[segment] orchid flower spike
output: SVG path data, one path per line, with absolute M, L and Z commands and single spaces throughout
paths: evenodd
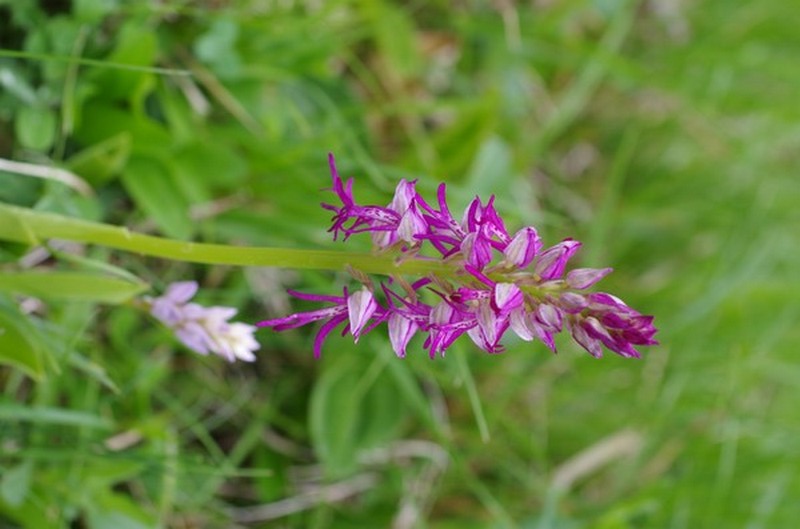
M 152 315 L 173 331 L 176 337 L 188 348 L 202 355 L 211 353 L 221 356 L 231 362 L 238 360 L 250 362 L 256 360 L 253 352 L 260 347 L 254 336 L 255 326 L 242 323 L 227 321 L 238 313 L 235 308 L 218 306 L 206 307 L 190 302 L 198 290 L 198 284 L 193 281 L 171 283 L 162 296 L 144 298 Z
M 653 317 L 642 315 L 611 294 L 585 292 L 611 272 L 611 268 L 578 268 L 566 271 L 582 243 L 569 238 L 545 249 L 536 227 L 526 226 L 510 236 L 491 196 L 485 203 L 477 196 L 466 208 L 459 222 L 447 204 L 445 183 L 438 187 L 436 207 L 430 205 L 416 192 L 416 181 L 401 180 L 388 206 L 358 204 L 353 195 L 354 179 L 341 180 L 333 156 L 329 155 L 332 189 L 340 204 L 321 204 L 333 214 L 330 230 L 336 240 L 341 234 L 344 241 L 359 233 L 370 233 L 377 252 L 393 252 L 405 259 L 443 260 L 451 272 L 420 278 L 414 283 L 390 276 L 375 289 L 365 274 L 353 274 L 362 287 L 339 297 L 290 292 L 297 298 L 332 303 L 328 307 L 261 322 L 257 325 L 283 331 L 324 319 L 314 344 L 314 355 L 319 358 L 323 342 L 332 329 L 341 324 L 354 340 L 386 322 L 390 341 L 397 356 L 405 358 L 410 340 L 418 333 L 426 336 L 423 344 L 431 358 L 441 355 L 463 334 L 488 353 L 499 353 L 505 349 L 501 341 L 509 329 L 523 341 L 539 340 L 555 352 L 554 335 L 567 328 L 573 339 L 593 356 L 600 357 L 604 347 L 624 357 L 640 357 L 636 346 L 656 345 Z M 188 299 L 183 289 L 172 293 L 177 301 Z M 172 306 L 159 309 L 167 317 L 174 318 Z

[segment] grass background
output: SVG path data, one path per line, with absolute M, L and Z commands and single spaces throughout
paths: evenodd
M 18 366 L 0 367 L 0 527 L 522 527 L 526 528 L 787 527 L 800 517 L 798 370 L 798 210 L 800 41 L 789 4 L 781 0 L 736 5 L 720 0 L 474 2 L 133 2 L 93 0 L 54 1 L 0 1 L 0 157 L 73 170 L 91 185 L 95 194 L 87 198 L 61 184 L 0 171 L 0 200 L 182 239 L 297 248 L 342 248 L 328 239 L 328 214 L 318 206 L 328 181 L 326 153 L 335 152 L 341 173 L 357 177 L 356 197 L 365 202 L 387 202 L 397 178 L 416 178 L 427 197 L 446 180 L 455 211 L 476 195 L 493 195 L 510 228 L 534 223 L 549 244 L 570 235 L 584 242 L 580 265 L 616 267 L 602 286 L 656 319 L 661 343 L 635 362 L 609 354 L 598 362 L 563 340 L 557 357 L 538 344 L 511 343 L 503 356 L 484 356 L 467 342 L 433 363 L 414 339 L 407 360 L 396 360 L 379 332 L 355 345 L 333 337 L 318 362 L 310 354 L 313 329 L 277 334 L 260 330 L 261 351 L 254 365 L 233 365 L 189 353 L 133 306 L 0 294 L 0 327 L 27 340 L 0 343 L 7 361 L 22 343 L 41 359 L 38 381 Z M 95 248 L 67 248 L 38 267 L 71 270 L 70 254 L 125 269 L 161 290 L 170 281 L 194 278 L 203 284 L 202 302 L 237 306 L 247 322 L 302 308 L 285 298 L 285 287 L 333 294 L 347 278 L 341 274 L 190 266 Z M 2 274 L 23 268 L 29 247 L 2 244 Z

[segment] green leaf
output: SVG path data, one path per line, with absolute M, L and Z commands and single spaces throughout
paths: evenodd
M 158 160 L 142 156 L 133 156 L 123 172 L 122 180 L 126 188 L 140 208 L 160 227 L 163 232 L 171 237 L 184 240 L 190 238 L 193 231 L 193 226 L 188 214 L 188 204 L 184 197 L 179 190 L 168 167 Z
M 136 66 L 150 66 L 154 64 L 158 53 L 158 44 L 155 32 L 140 21 L 135 19 L 130 19 L 119 31 L 116 36 L 116 46 L 114 50 L 106 59 L 111 62 Z M 105 100 L 129 99 L 140 91 L 143 86 L 152 84 L 153 74 L 138 71 L 114 70 L 108 69 L 96 72 L 96 81 L 99 87 L 98 93 Z
M 9 503 L 0 494 L 0 518 L 5 522 L 9 519 L 13 520 L 21 527 L 28 529 L 36 529 L 57 526 L 52 511 L 42 508 L 41 498 L 46 496 L 49 490 L 53 490 L 51 485 L 49 489 L 34 485 L 31 491 L 27 494 L 25 500 L 19 505 L 13 505 Z M 15 525 L 9 525 L 12 527 L 18 527 Z
M 33 245 L 38 244 L 39 240 L 34 232 L 17 213 L 18 209 L 0 207 L 0 239 Z
M 84 480 L 89 488 L 102 488 L 111 486 L 118 483 L 132 479 L 141 473 L 147 464 L 141 460 L 133 459 L 117 459 L 110 457 L 105 457 L 100 459 L 87 462 L 82 470 L 85 476 Z
M 0 498 L 7 504 L 13 507 L 17 507 L 21 505 L 28 494 L 30 487 L 33 465 L 30 460 L 26 460 L 18 465 L 4 471 L 2 477 L 0 477 Z
M 28 105 L 19 109 L 15 121 L 15 133 L 21 145 L 26 148 L 41 151 L 46 151 L 52 146 L 55 139 L 57 122 L 55 111 L 39 105 Z
M 113 427 L 113 423 L 108 419 L 86 412 L 51 407 L 37 406 L 32 407 L 8 402 L 0 402 L 0 421 L 21 421 L 40 424 L 55 424 L 64 426 L 81 427 L 108 430 Z
M 11 63 L 0 63 L 0 86 L 8 93 L 12 95 L 25 105 L 35 105 L 38 101 L 38 95 L 28 81 L 23 73 L 21 68 Z
M 67 162 L 67 168 L 79 175 L 95 186 L 104 184 L 120 173 L 130 155 L 132 146 L 132 139 L 129 132 L 124 131 L 79 152 L 72 156 Z
M 12 308 L 0 306 L 0 362 L 17 368 L 37 379 L 41 379 L 44 374 L 42 358 L 44 354 L 44 348 L 36 330 L 30 323 L 25 320 L 24 316 Z
M 409 408 L 413 409 L 418 419 L 424 423 L 437 438 L 442 439 L 446 438 L 445 432 L 441 424 L 435 416 L 430 403 L 414 375 L 409 363 L 389 360 L 388 365 L 388 372 L 392 377 L 398 391 L 398 397 L 408 404 Z M 388 355 L 395 355 L 386 343 L 383 352 Z
M 395 71 L 401 75 L 407 77 L 415 75 L 418 71 L 422 63 L 416 38 L 415 29 L 407 11 L 393 6 L 388 3 L 373 3 L 369 9 L 373 11 L 373 30 L 379 46 L 388 61 L 387 70 Z
M 225 18 L 217 18 L 212 24 L 208 31 L 195 41 L 194 50 L 199 58 L 210 66 L 215 73 L 221 77 L 230 79 L 239 75 L 241 68 L 241 59 L 236 49 L 236 43 L 239 31 L 239 26 L 235 21 Z
M 69 365 L 86 375 L 90 378 L 95 380 L 113 392 L 119 394 L 120 392 L 118 387 L 110 377 L 104 367 L 94 362 L 82 355 L 76 352 L 72 352 L 68 358 Z
M 28 271 L 24 272 L 6 272 L 0 276 L 0 291 L 7 291 L 49 299 L 62 299 L 80 301 L 90 301 L 115 304 L 123 303 L 148 289 L 148 285 L 98 274 L 78 272 L 49 272 Z
M 118 8 L 117 4 L 117 0 L 73 0 L 73 13 L 78 20 L 88 23 L 98 24 L 109 13 Z
M 241 188 L 247 173 L 247 164 L 241 157 L 236 155 L 233 150 L 223 144 L 206 141 L 197 141 L 183 147 L 175 156 L 176 172 L 180 174 L 185 187 L 192 185 L 196 187 L 201 187 L 203 191 L 194 191 L 200 196 L 204 196 L 203 200 L 210 199 L 208 189 L 236 190 Z
M 91 502 L 86 506 L 88 513 L 89 526 L 93 529 L 154 529 L 158 526 L 145 511 L 126 496 L 109 491 L 105 491 L 91 496 Z
M 496 136 L 489 136 L 481 145 L 473 161 L 466 179 L 465 185 L 469 187 L 470 191 L 480 196 L 492 194 L 495 189 L 507 189 L 514 184 L 515 177 L 511 165 L 511 151 L 508 145 L 500 138 Z
M 78 127 L 75 132 L 75 138 L 82 144 L 97 144 L 120 135 L 129 135 L 131 139 L 131 147 L 134 152 L 148 152 L 162 150 L 172 144 L 172 139 L 166 128 L 156 121 L 145 116 L 135 116 L 114 104 L 101 101 L 93 100 L 82 108 L 82 116 Z

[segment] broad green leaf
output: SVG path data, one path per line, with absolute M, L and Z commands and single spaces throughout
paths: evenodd
M 15 121 L 15 133 L 17 138 L 22 146 L 29 149 L 41 151 L 46 151 L 51 147 L 55 139 L 57 122 L 55 111 L 43 106 L 35 105 L 22 106 L 17 113 Z
M 44 348 L 36 330 L 30 323 L 25 320 L 23 315 L 10 308 L 0 306 L 0 362 L 20 369 L 29 375 L 40 380 L 44 374 L 43 360 Z M 0 278 L 5 277 L 0 274 Z
M 105 140 L 91 146 L 73 155 L 67 162 L 68 168 L 94 185 L 102 185 L 118 175 L 126 163 L 131 152 L 132 140 L 130 133 L 124 131 Z
M 90 301 L 115 304 L 125 302 L 148 289 L 148 285 L 98 274 L 78 272 L 48 272 L 27 271 L 23 272 L 6 272 L 0 276 L 0 291 L 7 291 L 49 299 L 61 299 L 81 301 Z
M 126 188 L 137 204 L 168 236 L 179 239 L 189 239 L 193 231 L 193 226 L 188 214 L 188 204 L 178 188 L 168 167 L 158 160 L 142 156 L 133 156 L 124 170 L 122 180 Z

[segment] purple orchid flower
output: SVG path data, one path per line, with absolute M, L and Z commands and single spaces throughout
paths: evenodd
M 566 239 L 544 250 L 540 236 L 533 226 L 524 227 L 511 236 L 494 206 L 493 196 L 484 204 L 477 196 L 466 208 L 460 222 L 455 219 L 447 203 L 445 183 L 437 189 L 437 207 L 430 206 L 416 191 L 416 181 L 401 180 L 388 206 L 359 205 L 352 194 L 353 179 L 341 180 L 331 154 L 329 160 L 334 191 L 341 205 L 322 204 L 334 214 L 330 231 L 336 240 L 341 233 L 344 240 L 357 233 L 370 232 L 374 246 L 381 251 L 395 250 L 407 258 L 432 259 L 419 253 L 428 247 L 453 269 L 445 276 L 425 277 L 410 285 L 398 278 L 380 283 L 381 299 L 376 298 L 372 286 L 365 286 L 351 294 L 345 289 L 342 297 L 289 292 L 300 299 L 333 303 L 329 307 L 264 321 L 257 324 L 281 331 L 324 320 L 315 340 L 314 355 L 319 358 L 324 338 L 338 325 L 344 323 L 343 335 L 349 332 L 355 341 L 378 325 L 386 323 L 391 344 L 398 357 L 405 357 L 411 339 L 417 334 L 427 335 L 423 344 L 432 358 L 443 354 L 464 333 L 480 348 L 492 354 L 504 351 L 501 341 L 508 328 L 524 341 L 539 340 L 555 352 L 554 335 L 567 328 L 575 341 L 595 357 L 601 356 L 604 347 L 626 357 L 641 356 L 635 347 L 656 345 L 653 317 L 642 315 L 610 294 L 584 292 L 611 272 L 611 268 L 577 268 L 567 272 L 569 262 L 582 244 L 572 239 Z M 176 292 L 177 299 L 185 297 L 185 293 Z M 167 306 L 163 313 L 171 314 Z
M 238 312 L 235 308 L 218 306 L 206 307 L 190 302 L 198 290 L 198 284 L 193 281 L 171 283 L 162 296 L 153 298 L 145 297 L 145 302 L 149 304 L 151 314 L 174 332 L 177 338 L 187 347 L 200 354 L 206 355 L 212 353 L 223 357 L 232 362 L 238 359 L 250 362 L 256 360 L 253 352 L 259 348 L 259 344 L 254 338 L 255 326 L 227 321 Z

